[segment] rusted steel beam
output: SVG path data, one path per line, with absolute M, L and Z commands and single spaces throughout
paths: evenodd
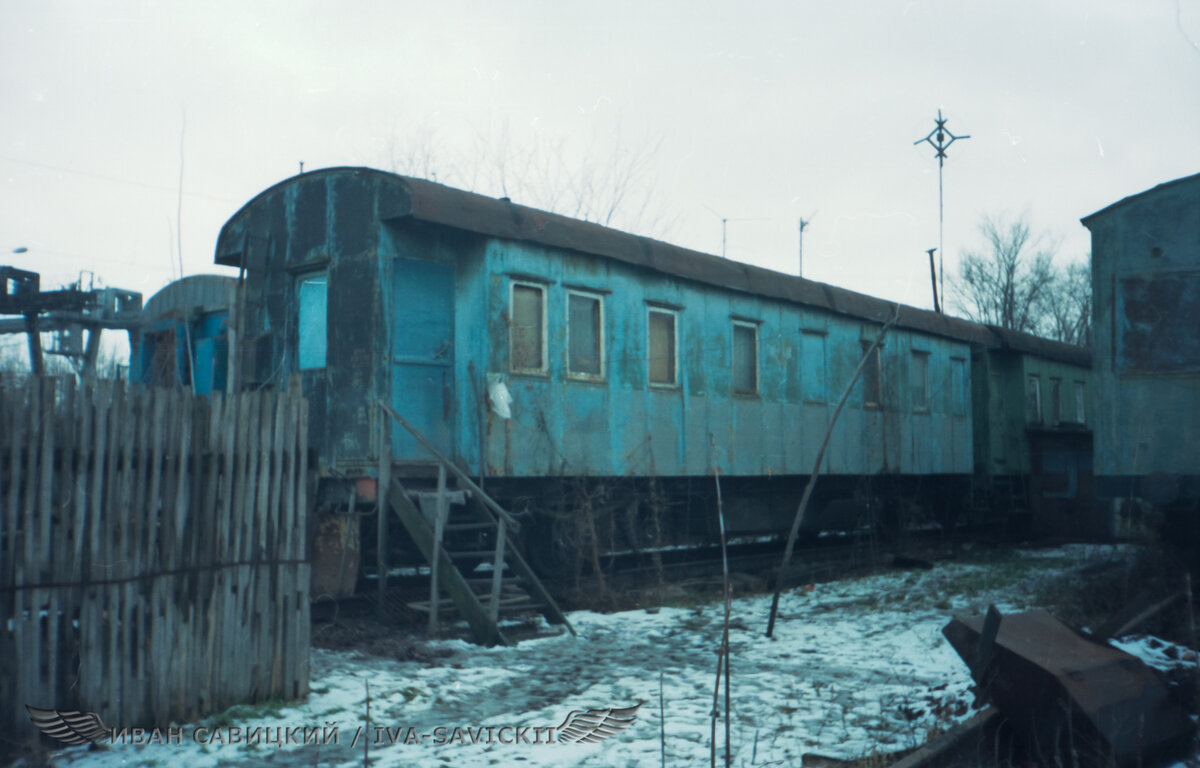
M 1147 764 L 1178 751 L 1189 743 L 1196 726 L 1168 695 L 1165 686 L 1144 663 L 1129 654 L 1076 633 L 1043 610 L 1004 616 L 996 632 L 990 664 L 978 676 L 983 693 L 1005 716 L 1033 754 L 1068 750 L 1086 757 L 1088 764 L 1114 762 L 1120 765 Z M 969 665 L 980 657 L 986 620 L 982 617 L 955 617 L 942 631 L 956 651 Z

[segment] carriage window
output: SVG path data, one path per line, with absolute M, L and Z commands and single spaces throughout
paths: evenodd
M 510 346 L 510 367 L 515 372 L 546 373 L 545 300 L 545 288 L 539 285 L 514 282 L 511 287 Z
M 1040 389 L 1040 378 L 1036 375 L 1030 375 L 1028 378 L 1027 401 L 1027 415 L 1030 423 L 1039 424 L 1042 422 L 1042 411 Z
M 297 352 L 298 368 L 302 370 L 320 369 L 326 367 L 328 277 L 323 273 L 316 275 L 311 275 L 300 278 L 298 289 L 298 348 Z
M 914 410 L 925 411 L 930 410 L 930 399 L 929 352 L 914 350 L 912 354 L 911 384 L 912 388 L 912 401 Z
M 954 357 L 951 361 L 953 410 L 954 415 L 962 416 L 966 414 L 967 397 L 965 371 L 965 360 Z
M 880 349 L 877 345 L 867 359 L 862 371 L 863 391 L 863 406 L 870 408 L 880 408 L 882 403 L 882 390 L 880 356 Z M 861 346 L 864 355 L 873 346 L 870 342 L 863 342 Z
M 1074 388 L 1075 410 L 1076 422 L 1082 424 L 1086 423 L 1085 400 L 1085 391 L 1084 382 L 1080 381 L 1074 381 Z
M 650 385 L 673 386 L 677 384 L 677 330 L 676 325 L 677 313 L 669 310 L 652 308 L 648 310 L 648 359 L 649 379 Z
M 757 325 L 745 322 L 733 321 L 732 368 L 733 390 L 735 394 L 757 394 L 758 386 Z
M 801 369 L 803 396 L 806 400 L 821 402 L 826 401 L 825 338 L 824 334 L 817 333 L 803 332 L 801 336 Z
M 567 326 L 568 342 L 568 375 L 576 378 L 599 379 L 603 377 L 603 306 L 600 296 L 571 291 L 568 294 L 568 322 Z

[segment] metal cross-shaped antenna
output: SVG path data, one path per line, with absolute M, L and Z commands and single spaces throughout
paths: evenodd
M 914 146 L 926 142 L 935 148 L 940 167 L 947 156 L 946 151 L 955 140 L 971 138 L 969 135 L 957 136 L 951 133 L 945 126 L 947 119 L 942 117 L 940 108 L 936 120 L 935 118 L 936 127 L 929 135 L 914 142 Z M 936 135 L 936 142 L 933 140 Z
M 939 165 L 939 272 L 941 273 L 940 284 L 943 301 L 945 296 L 944 283 L 944 238 L 943 191 L 942 170 L 947 150 L 952 143 L 957 140 L 970 138 L 969 135 L 956 136 L 945 127 L 947 119 L 942 117 L 940 108 L 935 120 L 936 126 L 927 136 L 914 142 L 914 146 L 923 143 L 929 143 L 935 150 Z M 937 300 L 935 296 L 935 306 Z

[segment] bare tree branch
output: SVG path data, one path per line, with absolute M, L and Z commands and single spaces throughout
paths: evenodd
M 580 219 L 658 237 L 666 236 L 676 218 L 665 215 L 658 190 L 657 162 L 665 139 L 661 137 L 629 142 L 619 122 L 606 134 L 595 128 L 578 138 L 535 126 L 515 126 L 507 121 L 471 127 L 469 156 L 457 158 L 450 154 L 438 131 L 428 122 L 408 127 L 390 125 L 382 142 L 382 167 L 395 172 L 451 183 L 486 194 L 507 197 L 523 204 Z
M 1014 330 L 1049 336 L 1070 343 L 1086 345 L 1090 320 L 1090 267 L 1075 263 L 1061 270 L 1054 267 L 1053 258 L 1057 247 L 1043 235 L 1033 235 L 1026 215 L 1013 219 L 998 217 L 983 217 L 979 229 L 985 244 L 983 248 L 965 251 L 960 267 L 960 276 L 954 300 L 957 309 L 972 320 Z

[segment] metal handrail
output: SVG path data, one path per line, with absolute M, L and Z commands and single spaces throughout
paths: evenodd
M 391 407 L 381 400 L 377 399 L 377 403 L 381 409 L 409 432 L 417 441 L 419 445 L 456 476 L 458 480 L 478 497 L 486 507 L 492 511 L 508 528 L 515 532 L 520 530 L 520 524 L 515 518 L 492 499 L 461 469 L 438 451 L 427 438 L 411 425 Z

